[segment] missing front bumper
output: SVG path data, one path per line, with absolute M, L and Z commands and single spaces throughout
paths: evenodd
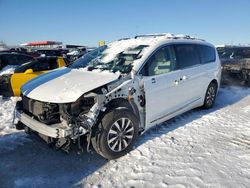
M 30 128 L 32 130 L 43 135 L 53 138 L 65 138 L 70 136 L 74 133 L 73 132 L 72 128 L 69 127 L 64 125 L 63 123 L 59 123 L 50 125 L 49 126 L 42 123 L 24 113 L 19 111 L 16 111 L 16 115 L 15 117 L 26 126 Z

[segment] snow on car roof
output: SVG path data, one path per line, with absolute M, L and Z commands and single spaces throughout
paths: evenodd
M 12 65 L 8 65 L 4 67 L 0 72 L 0 76 L 5 75 L 13 74 L 15 70 L 17 67 L 17 66 Z
M 120 53 L 126 51 L 130 48 L 134 48 L 141 45 L 145 45 L 149 46 L 153 44 L 154 43 L 159 42 L 159 38 L 144 39 L 139 38 L 141 39 L 130 38 L 130 39 L 119 40 L 111 43 L 107 45 L 109 47 L 105 50 L 105 54 L 107 54 L 102 60 L 102 61 L 107 62 L 111 61 L 115 56 Z
M 155 33 L 157 34 L 153 34 L 139 35 L 133 38 L 129 38 L 121 39 L 117 41 L 112 42 L 107 45 L 108 48 L 105 51 L 106 56 L 102 58 L 102 61 L 107 62 L 111 61 L 116 55 L 122 52 L 126 51 L 130 48 L 134 48 L 141 45 L 149 46 L 153 46 L 164 40 L 170 39 L 168 40 L 181 39 L 187 39 L 196 40 L 200 40 L 202 39 L 197 39 L 188 35 L 186 35 L 180 34 L 176 35 L 169 33 L 159 33 L 161 34 Z

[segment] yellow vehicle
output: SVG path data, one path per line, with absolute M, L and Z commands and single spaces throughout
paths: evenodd
M 64 58 L 60 57 L 40 57 L 33 61 L 31 61 L 20 66 L 15 69 L 14 73 L 10 74 L 5 74 L 0 76 L 0 95 L 7 96 L 5 97 L 14 96 L 20 96 L 20 89 L 22 86 L 24 84 L 35 77 L 54 69 L 68 65 L 65 63 L 67 62 Z

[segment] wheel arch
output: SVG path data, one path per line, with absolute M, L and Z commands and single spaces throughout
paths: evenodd
M 210 86 L 211 83 L 215 83 L 217 87 L 217 89 L 219 85 L 217 80 L 215 79 L 213 79 L 209 84 Z
M 214 83 L 216 85 L 217 93 L 218 95 L 218 89 L 220 85 L 218 82 L 218 80 L 214 79 L 209 83 L 208 87 L 211 83 Z
M 133 100 L 130 100 L 130 101 L 124 98 L 117 98 L 112 100 L 104 106 L 106 107 L 105 113 L 106 113 L 113 109 L 120 108 L 125 108 L 130 110 L 134 113 L 139 120 L 139 111 L 137 106 Z
M 129 101 L 127 99 L 123 98 L 115 98 L 117 99 L 113 99 L 107 103 L 104 107 L 105 107 L 105 111 L 101 111 L 98 116 L 96 124 L 97 125 L 93 127 L 93 133 L 99 132 L 95 129 L 99 127 L 97 126 L 105 115 L 107 113 L 113 110 L 114 109 L 118 109 L 118 108 L 122 109 L 127 109 L 129 110 L 136 116 L 139 123 L 139 128 L 141 123 L 140 120 L 140 116 L 139 111 L 137 106 L 133 100 Z

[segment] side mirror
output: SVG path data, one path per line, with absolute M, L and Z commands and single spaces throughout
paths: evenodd
M 33 70 L 31 69 L 27 69 L 25 72 L 25 74 L 32 74 L 33 72 Z

